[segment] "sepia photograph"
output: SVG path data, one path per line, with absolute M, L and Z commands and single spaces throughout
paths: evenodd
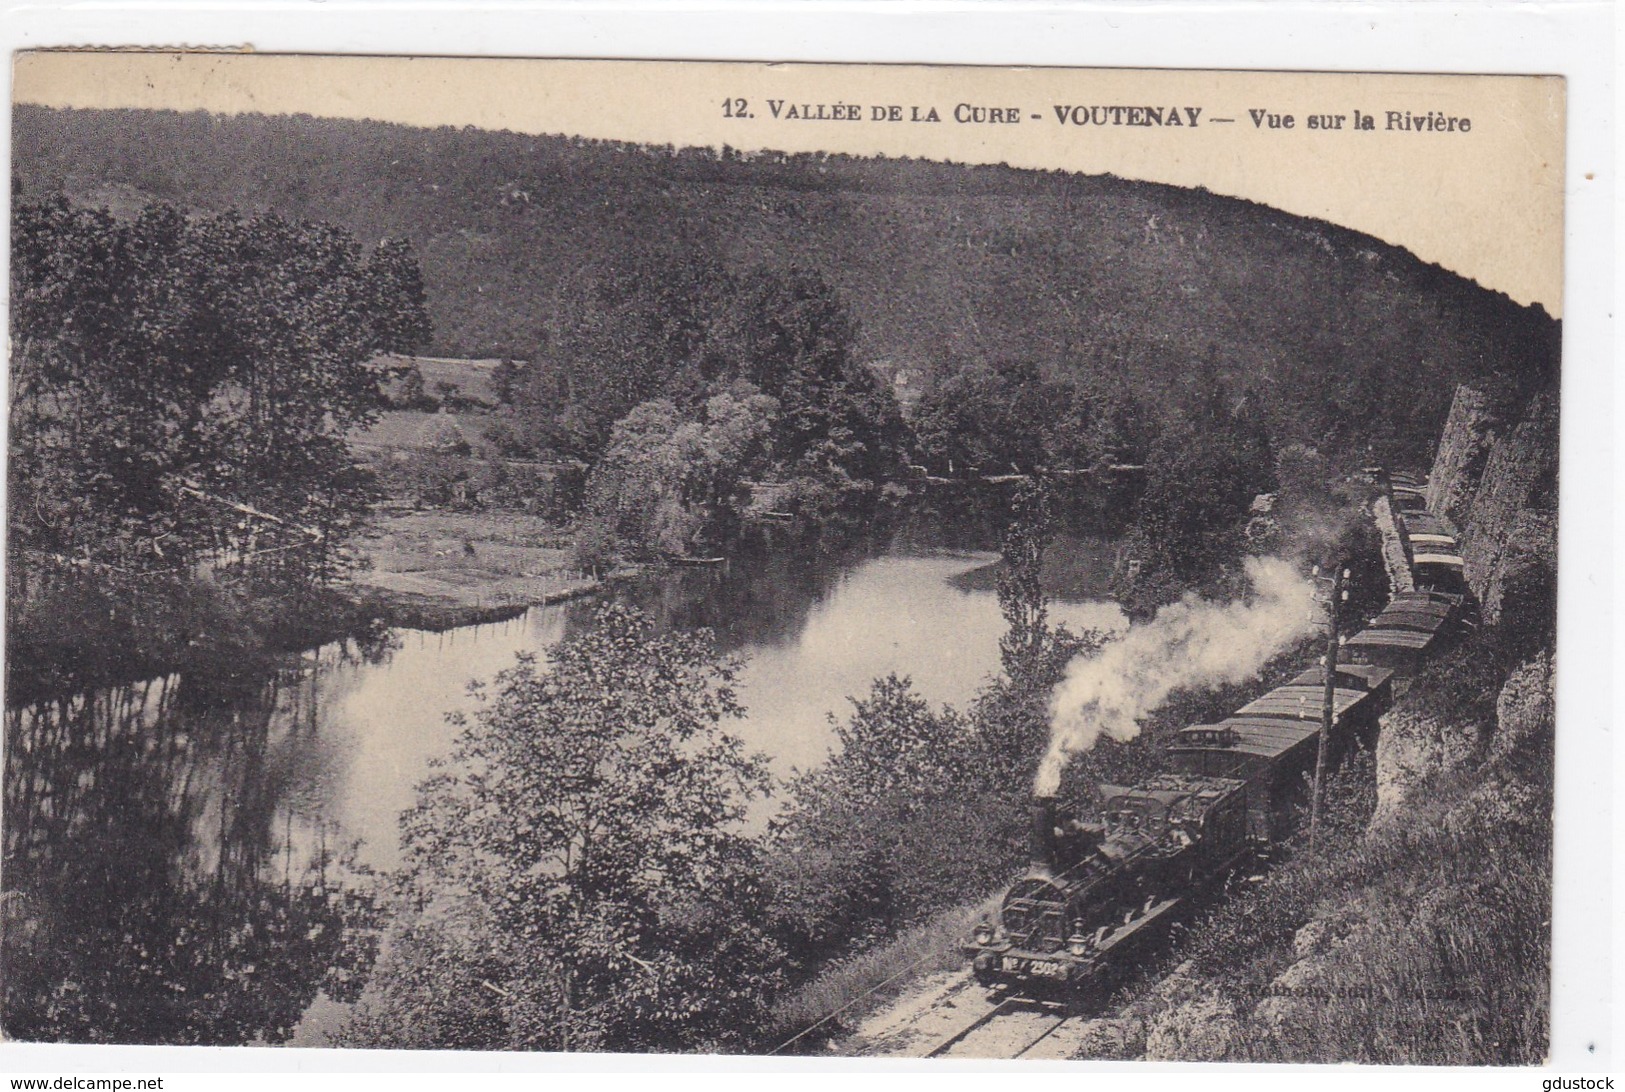
M 16 55 L 12 85 L 0 1037 L 18 1043 L 874 1058 L 1541 1066 L 1551 1053 L 1566 93 L 1563 77 L 47 50 Z

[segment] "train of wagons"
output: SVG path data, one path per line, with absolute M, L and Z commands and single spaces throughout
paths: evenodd
M 1086 1011 L 1101 1003 L 1124 974 L 1157 948 L 1183 910 L 1218 891 L 1239 867 L 1288 833 L 1317 762 L 1326 691 L 1326 667 L 1316 666 L 1242 707 L 1222 722 L 1184 727 L 1166 749 L 1167 771 L 1131 787 L 1101 786 L 1101 814 L 1058 821 L 1053 798 L 1038 797 L 1031 804 L 1030 865 L 1007 889 L 996 917 L 978 922 L 965 949 L 976 981 L 999 995 Z M 1334 670 L 1328 768 L 1355 746 L 1373 746 L 1380 716 L 1407 686 L 1423 661 L 1463 632 L 1468 599 L 1453 528 L 1427 511 L 1422 482 L 1396 474 L 1384 484 L 1417 590 L 1394 594 L 1372 622 L 1343 643 Z

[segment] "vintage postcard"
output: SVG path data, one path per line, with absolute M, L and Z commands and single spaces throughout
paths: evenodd
M 1551 1040 L 1558 451 L 1563 303 L 1565 81 L 1561 77 L 46 51 L 17 56 L 12 111 L 1 1029 L 14 1042 L 872 1057 L 1532 1065 Z

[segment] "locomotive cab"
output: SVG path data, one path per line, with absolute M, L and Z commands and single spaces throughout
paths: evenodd
M 977 980 L 984 986 L 1074 1005 L 1086 994 L 1093 995 L 1123 967 L 1123 962 L 1167 928 L 1178 908 L 1236 863 L 1247 849 L 1245 785 L 1233 779 L 1161 774 L 1133 788 L 1102 786 L 1101 822 L 1055 825 L 1051 801 L 1041 798 L 1033 806 L 1032 868 L 1008 888 L 997 919 L 979 922 L 965 948 Z

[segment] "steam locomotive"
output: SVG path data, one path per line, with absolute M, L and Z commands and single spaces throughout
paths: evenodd
M 1159 940 L 1183 899 L 1231 872 L 1249 852 L 1246 783 L 1237 779 L 1169 773 L 1129 788 L 1103 787 L 1106 802 L 1100 822 L 1056 824 L 1054 798 L 1040 797 L 1032 803 L 1031 862 L 1028 871 L 1011 885 L 1002 902 L 997 924 L 984 920 L 974 929 L 970 951 L 974 976 L 981 985 L 997 989 L 1020 987 L 1025 994 L 1078 1008 L 1104 997 L 1126 956 Z
M 1101 786 L 1104 805 L 1099 820 L 1057 823 L 1053 798 L 1040 797 L 1032 803 L 1030 868 L 1007 889 L 996 920 L 978 922 L 965 949 L 977 982 L 995 991 L 1080 1011 L 1103 1001 L 1119 976 L 1155 947 L 1191 901 L 1216 890 L 1251 854 L 1287 835 L 1318 753 L 1326 690 L 1326 667 L 1319 665 L 1257 699 L 1219 723 L 1182 729 L 1166 750 L 1170 770 L 1131 788 Z M 1347 641 L 1333 677 L 1329 760 L 1335 762 L 1353 746 L 1373 742 L 1379 719 L 1426 659 L 1472 623 L 1463 617 L 1466 600 L 1452 529 L 1407 497 L 1396 519 L 1418 590 L 1395 594 L 1370 625 Z

